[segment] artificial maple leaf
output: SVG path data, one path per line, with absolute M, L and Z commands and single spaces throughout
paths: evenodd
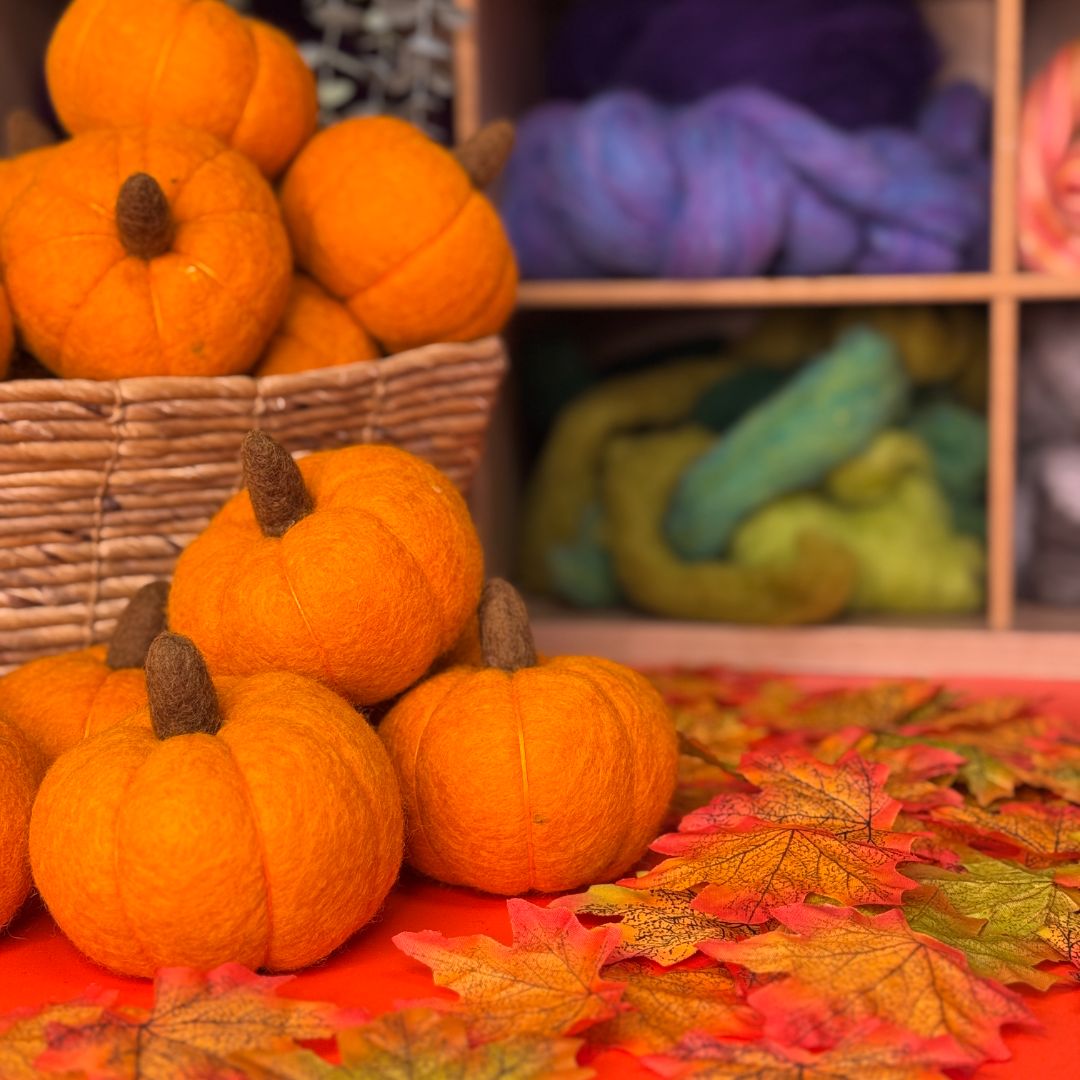
M 550 905 L 580 914 L 620 919 L 615 926 L 621 939 L 608 958 L 612 962 L 642 956 L 662 965 L 669 966 L 689 958 L 697 952 L 697 941 L 709 939 L 740 939 L 753 933 L 754 929 L 746 924 L 728 923 L 691 907 L 696 894 L 693 890 L 635 889 L 617 885 L 593 885 L 587 892 L 558 898 Z
M 779 824 L 803 825 L 831 832 L 842 838 L 888 847 L 886 832 L 894 822 L 902 806 L 883 791 L 888 768 L 870 763 L 856 753 L 847 753 L 835 764 L 824 763 L 804 751 L 790 751 L 782 754 L 750 753 L 739 764 L 739 772 L 760 790 L 750 794 L 732 793 L 719 795 L 706 807 L 687 816 L 680 825 L 681 832 L 700 832 L 730 827 L 742 818 L 752 817 Z
M 1070 962 L 1076 967 L 1080 968 L 1080 910 L 1065 913 L 1055 912 L 1051 913 L 1046 926 L 1039 930 L 1039 936 L 1061 957 Z
M 471 1044 L 464 1018 L 424 1008 L 411 1008 L 385 1015 L 367 1025 L 340 1033 L 341 1067 L 332 1072 L 333 1080 L 367 1080 L 376 1076 L 388 1080 L 566 1080 L 584 1080 L 595 1075 L 594 1070 L 580 1067 L 575 1059 L 583 1041 L 573 1038 L 509 1037 L 495 1043 Z
M 48 1048 L 47 1034 L 54 1025 L 80 1026 L 93 1024 L 101 1019 L 115 1000 L 116 993 L 92 993 L 75 1002 L 48 1006 L 40 1010 L 24 1009 L 0 1018 L 0 1076 L 7 1080 L 39 1080 L 41 1073 L 37 1064 L 41 1056 Z M 65 1075 L 58 1070 L 56 1075 Z
M 977 847 L 989 841 L 1004 842 L 1014 850 L 1054 862 L 1080 856 L 1080 808 L 1064 802 L 1010 802 L 988 810 L 968 805 L 940 807 L 932 813 L 931 820 L 944 822 L 957 828 Z
M 903 734 L 921 736 L 953 732 L 962 728 L 981 728 L 992 727 L 1031 715 L 1031 704 L 1025 697 L 1004 696 L 961 703 L 953 703 L 941 711 L 910 718 L 903 724 Z
M 774 912 L 785 929 L 735 942 L 702 943 L 702 950 L 722 961 L 740 964 L 759 974 L 782 974 L 788 976 L 750 991 L 749 1003 L 765 1017 L 765 1035 L 808 1047 L 827 1045 L 844 1036 L 852 1025 L 874 1018 L 927 1039 L 950 1039 L 971 1064 L 1009 1056 L 999 1030 L 1006 1023 L 1031 1023 L 1031 1014 L 1018 996 L 998 984 L 972 974 L 963 955 L 928 936 L 913 932 L 897 909 L 870 917 L 850 908 L 799 905 Z
M 749 1038 L 756 1036 L 760 1029 L 759 1017 L 747 1004 L 741 988 L 728 969 L 715 965 L 659 971 L 647 961 L 630 960 L 606 968 L 605 975 L 625 984 L 622 1001 L 632 1008 L 590 1030 L 588 1034 L 589 1043 L 617 1046 L 635 1053 L 661 1050 L 673 1046 L 690 1031 Z
M 297 1049 L 296 1040 L 325 1038 L 361 1017 L 357 1011 L 348 1012 L 331 1005 L 291 1000 L 275 996 L 278 985 L 290 979 L 261 977 L 234 963 L 217 968 L 205 976 L 187 969 L 160 969 L 156 978 L 153 1010 L 110 1011 L 89 1024 L 53 1023 L 47 1034 L 49 1048 L 38 1060 L 38 1067 L 49 1073 L 84 1070 L 98 1080 L 171 1080 L 180 1075 L 230 1078 L 243 1075 L 232 1061 L 233 1055 L 268 1050 L 283 1052 Z
M 683 890 L 706 885 L 693 902 L 693 906 L 726 921 L 756 924 L 768 921 L 774 908 L 797 903 L 814 894 L 848 904 L 897 904 L 911 881 L 896 870 L 900 859 L 916 857 L 902 852 L 915 838 L 895 835 L 896 846 L 886 850 L 872 845 L 846 840 L 823 830 L 767 823 L 747 818 L 733 825 L 733 831 L 667 834 L 651 845 L 655 851 L 677 857 L 665 860 L 641 877 L 620 882 L 631 887 Z
M 762 722 L 774 730 L 823 735 L 849 727 L 855 727 L 877 730 L 894 730 L 902 723 L 929 706 L 939 697 L 940 689 L 930 684 L 917 682 L 885 683 L 862 689 L 829 691 L 800 699 L 789 687 L 768 688 L 743 707 L 753 722 Z
M 977 852 L 964 858 L 964 872 L 951 872 L 938 867 L 915 865 L 908 867 L 909 874 L 917 881 L 937 888 L 960 915 L 985 920 L 988 932 L 997 937 L 1033 938 L 1054 919 L 1061 919 L 1078 910 L 1080 906 L 1054 878 L 1055 869 L 1039 870 L 1000 860 Z
M 1054 949 L 1046 942 L 1036 937 L 1015 937 L 992 932 L 987 926 L 987 920 L 968 917 L 957 912 L 941 890 L 931 885 L 924 885 L 906 895 L 903 910 L 911 930 L 925 934 L 962 952 L 975 974 L 1006 984 L 1023 983 L 1042 991 L 1060 983 L 1062 979 L 1054 973 L 1039 969 L 1036 965 L 1057 958 Z
M 1032 752 L 1016 766 L 1018 775 L 1024 784 L 1046 790 L 1072 803 L 1080 803 L 1080 746 L 1062 744 Z
M 392 938 L 398 949 L 432 969 L 435 984 L 455 990 L 460 999 L 449 1008 L 467 1017 L 469 1036 L 476 1042 L 528 1036 L 555 1038 L 571 1035 L 594 1023 L 610 1018 L 617 1011 L 622 986 L 602 979 L 599 972 L 619 943 L 619 930 L 609 926 L 588 930 L 566 909 L 539 907 L 515 898 L 506 902 L 512 930 L 510 947 L 483 935 L 448 938 L 437 932 L 401 933 Z
M 665 1055 L 649 1056 L 643 1059 L 648 1068 L 664 1077 L 694 1077 L 703 1080 L 726 1078 L 733 1080 L 945 1080 L 941 1068 L 962 1064 L 947 1048 L 931 1045 L 910 1036 L 896 1033 L 877 1025 L 866 1033 L 861 1032 L 818 1054 L 763 1039 L 752 1043 L 723 1042 L 709 1035 L 692 1034 Z

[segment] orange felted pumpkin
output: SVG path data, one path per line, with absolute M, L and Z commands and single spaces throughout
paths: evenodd
M 9 370 L 15 343 L 10 307 L 8 303 L 5 289 L 0 284 L 0 379 L 5 378 Z
M 279 173 L 316 129 L 317 102 L 314 78 L 288 36 L 257 20 L 241 17 L 219 0 L 72 0 L 55 30 L 46 57 L 46 73 L 53 104 L 62 123 L 72 134 L 107 127 L 177 125 L 208 132 L 250 157 L 267 177 Z
M 168 583 L 161 581 L 147 584 L 135 594 L 120 618 L 109 646 L 101 645 L 31 661 L 0 678 L 0 714 L 20 728 L 49 762 L 86 737 L 131 717 L 147 706 L 146 687 L 143 666 L 151 642 L 165 627 Z
M 290 373 L 353 363 L 377 358 L 380 354 L 376 345 L 343 304 L 329 295 L 311 278 L 298 273 L 294 278 L 286 311 L 254 374 L 258 376 Z
M 213 682 L 190 640 L 166 633 L 155 640 L 147 661 L 148 723 L 117 726 L 82 742 L 53 764 L 36 799 L 30 830 L 30 850 L 34 881 L 60 928 L 93 960 L 126 975 L 150 976 L 160 966 L 183 965 L 205 970 L 233 960 L 254 969 L 295 970 L 325 957 L 373 917 L 396 879 L 402 856 L 403 821 L 399 793 L 392 767 L 375 733 L 344 700 L 315 682 L 283 672 Z
M 28 834 L 33 802 L 46 763 L 30 742 L 15 726 L 0 716 L 0 929 L 4 928 L 19 909 L 30 891 L 31 879 L 28 851 Z
M 248 161 L 207 134 L 179 129 L 96 131 L 49 149 L 30 184 L 12 206 L 0 231 L 0 257 L 16 323 L 29 350 L 46 366 L 63 377 L 114 378 L 143 375 L 219 375 L 249 370 L 269 339 L 286 305 L 292 272 L 290 248 L 271 188 Z
M 537 662 L 523 601 L 507 583 L 495 580 L 486 586 L 480 612 L 482 641 L 487 668 L 456 668 L 434 677 L 403 697 L 378 728 L 400 778 L 408 829 L 407 860 L 419 870 L 441 881 L 506 895 L 530 891 L 560 891 L 617 877 L 630 869 L 657 835 L 676 784 L 677 740 L 674 725 L 659 694 L 644 677 L 620 665 L 599 658 L 563 656 Z
M 408 123 L 387 116 L 350 119 L 322 131 L 309 142 L 288 171 L 281 193 L 283 212 L 300 265 L 346 305 L 386 351 L 391 353 L 436 341 L 466 341 L 500 331 L 515 303 L 517 272 L 512 250 L 496 211 L 480 189 L 497 174 L 510 150 L 513 129 L 506 123 L 492 125 L 452 154 Z
M 458 639 L 478 601 L 482 583 L 482 550 L 463 499 L 446 476 L 414 455 L 392 447 L 363 445 L 313 454 L 295 463 L 285 450 L 262 432 L 251 432 L 245 440 L 242 457 L 246 489 L 232 498 L 181 556 L 175 570 L 169 606 L 170 626 L 195 640 L 215 674 L 245 675 L 267 670 L 289 670 L 322 681 L 356 705 L 381 702 L 410 686 Z

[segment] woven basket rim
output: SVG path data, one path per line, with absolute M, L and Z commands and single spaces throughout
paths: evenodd
M 41 387 L 42 399 L 64 400 L 70 396 L 93 397 L 110 400 L 127 398 L 146 399 L 166 387 L 177 395 L 190 394 L 199 397 L 285 395 L 333 387 L 354 382 L 357 375 L 370 371 L 372 376 L 392 376 L 412 370 L 429 368 L 443 356 L 450 354 L 460 358 L 463 354 L 477 361 L 491 360 L 504 354 L 505 344 L 500 336 L 489 336 L 469 342 L 437 342 L 380 358 L 292 373 L 257 376 L 250 374 L 219 376 L 155 375 L 108 380 L 47 378 L 0 380 L 0 405 L 7 401 L 26 401 L 29 384 Z

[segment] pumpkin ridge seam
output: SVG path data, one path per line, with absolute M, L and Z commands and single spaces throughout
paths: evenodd
M 257 41 L 247 18 L 239 16 L 253 59 L 252 74 L 242 100 L 242 105 L 224 141 L 231 145 L 237 131 L 245 119 L 262 67 L 262 58 Z
M 295 591 L 286 563 L 284 546 L 281 542 L 282 536 L 277 542 L 279 567 L 290 595 L 303 622 L 319 659 L 324 678 L 328 680 L 327 685 L 334 685 L 337 681 L 334 677 L 334 673 L 328 655 L 318 639 L 311 625 Z
M 168 35 L 166 48 L 162 52 L 158 59 L 154 72 L 147 89 L 147 95 L 143 105 L 143 128 L 149 128 L 152 124 L 152 113 L 157 92 L 164 75 L 166 67 L 176 47 L 176 42 L 183 24 L 196 5 L 188 4 L 181 8 Z
M 107 5 L 108 0 L 100 0 L 97 8 L 85 22 L 76 41 L 73 51 L 77 59 L 76 64 L 76 74 L 80 75 L 83 67 L 87 41 L 94 27 L 95 22 L 100 19 Z
M 267 938 L 264 950 L 263 967 L 268 964 L 273 934 L 273 910 L 270 892 L 270 877 L 265 838 L 261 832 L 254 799 L 250 786 L 240 767 L 230 743 L 226 740 L 219 740 L 224 743 L 236 773 L 244 800 L 251 816 L 253 831 L 259 856 L 265 897 L 265 907 L 267 919 Z
M 119 835 L 120 820 L 127 802 L 130 791 L 134 785 L 139 770 L 145 762 L 145 757 L 132 771 L 124 786 L 113 823 L 113 873 L 116 884 L 116 892 L 118 904 L 124 922 L 128 927 L 131 937 L 146 960 L 152 960 L 150 951 L 135 929 L 135 925 L 125 902 L 122 887 L 122 879 L 119 867 L 120 850 Z M 157 968 L 157 964 L 153 963 L 149 966 Z
M 523 718 L 513 672 L 508 674 L 510 686 L 511 707 L 517 723 L 519 752 L 523 787 L 523 798 L 525 806 L 526 832 L 525 837 L 530 889 L 536 888 L 535 849 L 533 834 L 533 813 L 529 797 L 528 768 L 523 726 Z
M 109 677 L 110 673 L 106 671 L 101 681 L 95 690 L 90 703 L 83 726 L 83 730 L 81 740 L 87 738 L 90 733 L 91 719 L 99 697 L 103 692 Z
M 99 276 L 78 304 L 74 306 L 72 316 L 65 327 L 58 343 L 57 352 L 57 362 L 60 369 L 57 373 L 61 378 L 65 377 L 63 370 L 65 366 L 63 361 L 65 350 L 73 328 L 81 312 L 97 290 L 109 276 L 124 260 L 127 256 L 121 253 L 121 257 L 109 265 L 105 272 Z

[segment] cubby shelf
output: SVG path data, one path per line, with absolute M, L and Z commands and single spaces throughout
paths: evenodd
M 990 428 L 988 498 L 988 603 L 984 618 L 853 621 L 828 626 L 783 629 L 672 622 L 621 611 L 598 615 L 573 612 L 539 600 L 532 605 L 539 643 L 547 651 L 596 651 L 636 663 L 723 662 L 752 667 L 783 665 L 788 670 L 909 674 L 955 673 L 1074 677 L 1080 656 L 1080 613 L 1016 606 L 1013 543 L 1015 495 L 1018 361 L 1021 315 L 1027 305 L 1054 300 L 1080 300 L 1080 277 L 1027 273 L 1019 267 L 1016 225 L 1016 153 L 1025 67 L 1042 62 L 1054 35 L 1047 35 L 1047 10 L 1056 8 L 1065 32 L 1079 33 L 1072 0 L 921 0 L 953 59 L 963 59 L 985 69 L 994 104 L 993 126 L 990 265 L 986 272 L 939 275 L 703 280 L 534 280 L 521 283 L 519 309 L 533 319 L 565 313 L 658 311 L 858 305 L 971 304 L 985 309 L 989 328 Z M 542 94 L 541 61 L 545 27 L 559 4 L 554 0 L 458 0 L 474 16 L 457 50 L 458 97 L 456 119 L 459 135 L 467 135 L 488 119 L 519 115 Z M 512 565 L 513 516 L 521 480 L 513 470 L 512 420 L 505 408 L 494 425 L 487 465 L 479 479 L 475 505 L 495 569 L 503 572 Z M 1025 55 L 1025 19 L 1038 24 L 1028 50 Z

